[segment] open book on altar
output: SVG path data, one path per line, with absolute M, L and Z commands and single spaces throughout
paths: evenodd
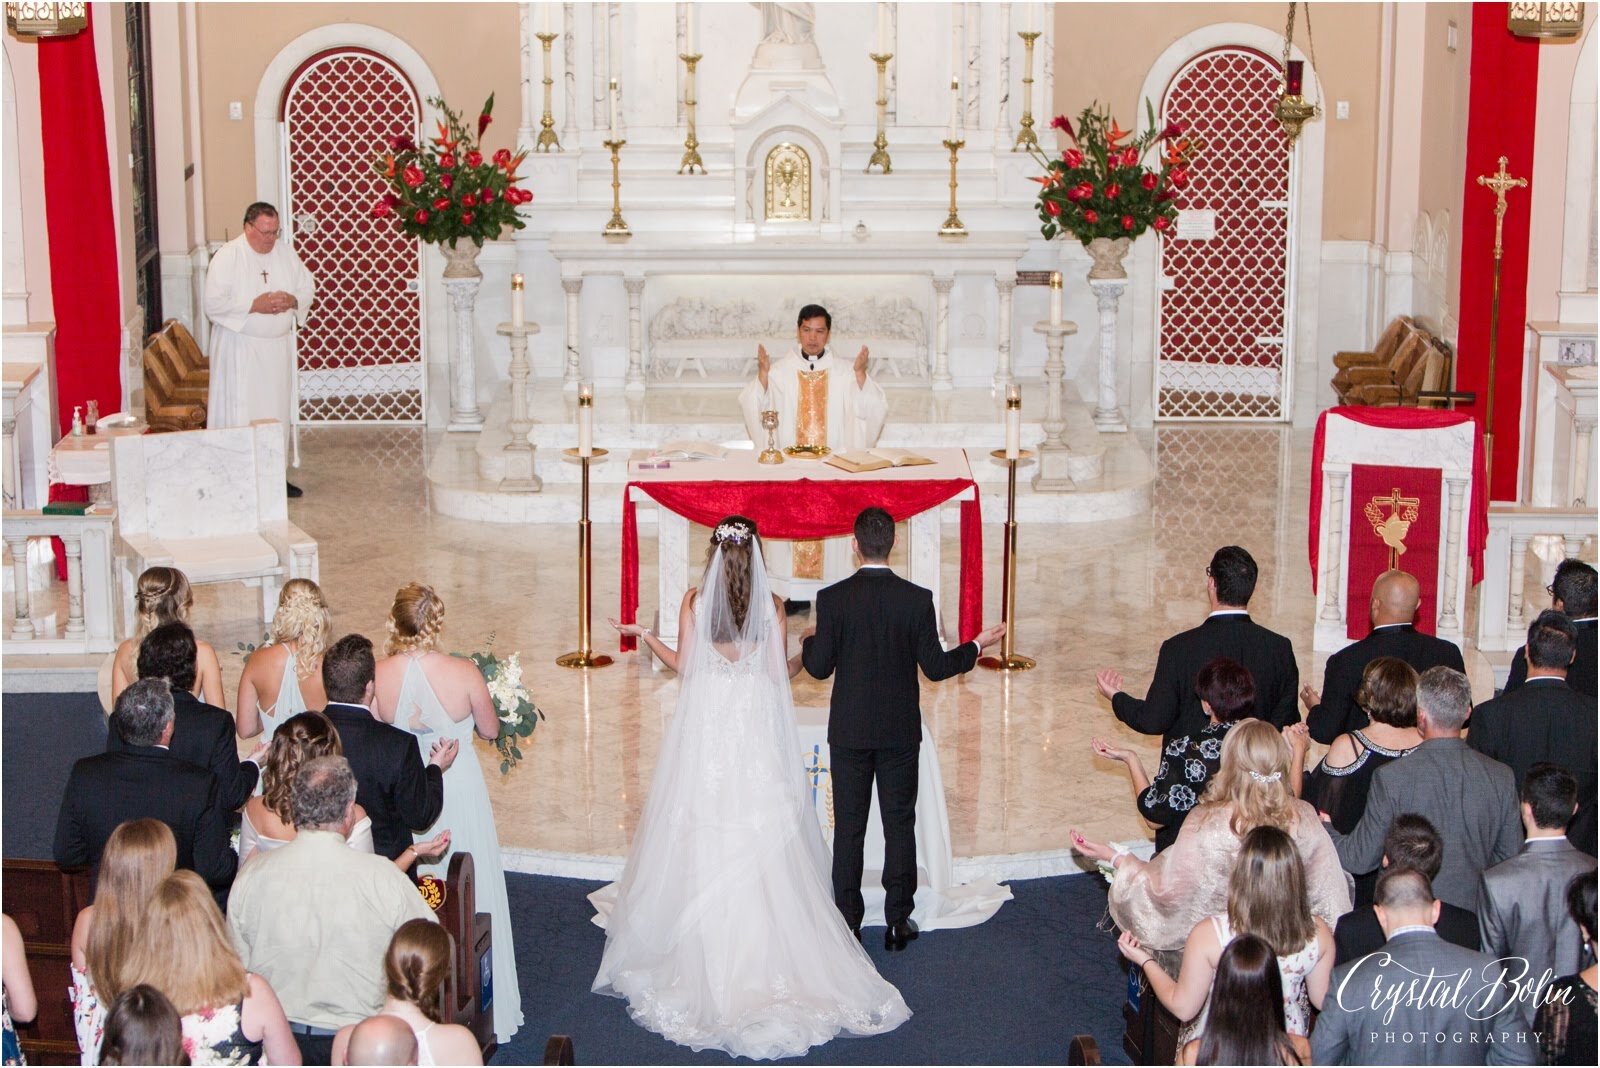
M 710 442 L 694 440 L 680 440 L 667 443 L 651 453 L 647 460 L 651 462 L 664 461 L 719 460 L 727 456 L 728 450 L 720 445 Z
M 826 464 L 851 472 L 865 472 L 897 467 L 934 464 L 935 460 L 903 449 L 878 447 L 873 449 L 834 453 L 825 460 Z

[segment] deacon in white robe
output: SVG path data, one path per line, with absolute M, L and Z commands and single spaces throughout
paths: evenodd
M 242 426 L 261 419 L 278 419 L 286 430 L 290 426 L 296 327 L 305 324 L 316 288 L 312 276 L 281 236 L 279 216 L 271 205 L 257 202 L 246 211 L 243 233 L 225 244 L 211 259 L 206 280 L 204 310 L 212 325 L 209 346 L 210 376 L 207 426 L 213 428 Z

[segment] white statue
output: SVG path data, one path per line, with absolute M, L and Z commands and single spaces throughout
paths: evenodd
M 763 32 L 762 43 L 797 45 L 812 43 L 815 18 L 814 3 L 786 3 L 764 2 L 754 4 L 763 14 Z

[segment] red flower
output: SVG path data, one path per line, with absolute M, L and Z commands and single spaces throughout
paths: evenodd
M 1121 190 L 1119 184 L 1115 183 L 1110 183 L 1105 188 L 1105 194 L 1108 199 L 1116 199 L 1120 194 Z
M 1181 187 L 1187 183 L 1187 174 L 1185 168 L 1173 168 L 1169 173 L 1169 181 L 1175 187 Z
M 494 103 L 494 93 L 490 93 L 483 106 L 477 124 L 477 138 L 481 141 L 484 132 L 492 120 L 491 116 Z
M 1052 199 L 1045 201 L 1045 208 L 1048 214 L 1053 217 L 1057 217 L 1061 214 L 1062 208 L 1059 202 Z
M 402 178 L 407 186 L 414 189 L 421 185 L 425 179 L 422 170 L 417 166 L 413 164 L 406 167 L 403 172 Z
M 1152 224 L 1155 230 L 1159 232 L 1167 230 L 1170 225 L 1170 220 L 1164 216 L 1158 216 Z
M 1079 199 L 1087 199 L 1093 196 L 1094 192 L 1094 186 L 1086 180 L 1081 182 L 1075 188 L 1079 195 Z
M 1180 121 L 1171 121 L 1164 128 L 1161 135 L 1162 138 L 1169 138 L 1181 135 L 1186 130 L 1186 125 Z
M 1121 220 L 1121 224 L 1124 230 L 1131 231 L 1134 229 L 1135 223 L 1134 217 L 1130 215 L 1124 215 Z
M 1130 147 L 1123 151 L 1120 158 L 1121 166 L 1126 167 L 1132 167 L 1138 165 L 1139 154 L 1136 148 Z
M 427 224 L 430 218 L 430 213 L 425 209 L 418 209 L 415 213 L 413 217 L 416 223 L 421 224 Z
M 382 199 L 385 204 L 392 209 L 399 206 L 401 202 L 399 197 L 392 193 L 386 193 Z
M 453 175 L 449 173 L 445 173 L 440 175 L 439 181 L 441 186 L 446 189 L 451 189 L 453 186 Z
M 392 214 L 392 209 L 390 205 L 384 201 L 380 201 L 372 207 L 371 214 L 375 217 L 386 217 Z
M 437 198 L 433 202 L 433 208 L 438 211 L 442 211 L 447 210 L 450 206 L 450 199 L 442 196 Z
M 1083 214 L 1085 222 L 1092 224 L 1098 223 L 1098 213 L 1092 209 L 1086 209 Z
M 1067 118 L 1063 115 L 1057 115 L 1050 123 L 1051 128 L 1065 132 L 1070 137 L 1075 138 L 1071 125 Z
M 1075 169 L 1083 165 L 1084 158 L 1083 153 L 1078 149 L 1074 148 L 1064 152 L 1062 158 L 1063 163 L 1069 168 Z
M 500 167 L 505 168 L 509 166 L 511 159 L 511 154 L 508 149 L 502 148 L 494 153 L 493 158 L 493 162 Z
M 440 157 L 439 162 L 440 167 L 445 170 L 452 170 L 456 165 L 456 160 L 453 154 L 447 152 Z
M 482 190 L 480 198 L 481 202 L 485 204 L 491 203 L 496 197 L 496 190 L 492 187 L 487 187 Z
M 466 162 L 469 167 L 475 168 L 481 166 L 483 159 L 481 152 L 473 150 L 467 153 L 466 158 Z
M 398 151 L 416 151 L 416 146 L 412 138 L 408 135 L 399 135 L 397 136 L 391 136 L 386 139 L 391 149 Z
M 470 211 L 462 212 L 461 219 L 462 224 L 469 226 L 474 222 L 474 214 Z
M 477 197 L 471 193 L 466 193 L 462 199 L 462 206 L 465 208 L 471 208 L 476 206 L 478 202 Z
M 1171 189 L 1165 189 L 1155 195 L 1155 201 L 1159 203 L 1173 200 L 1175 195 Z
M 1146 171 L 1141 178 L 1141 184 L 1144 189 L 1149 190 L 1154 190 L 1159 182 L 1159 176 L 1153 172 Z

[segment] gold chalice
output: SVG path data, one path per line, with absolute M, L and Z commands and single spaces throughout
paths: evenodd
M 784 462 L 784 454 L 776 447 L 775 436 L 776 430 L 779 424 L 779 412 L 775 410 L 767 410 L 760 413 L 761 426 L 767 431 L 768 440 L 767 446 L 759 455 L 758 462 L 762 464 L 778 464 Z

